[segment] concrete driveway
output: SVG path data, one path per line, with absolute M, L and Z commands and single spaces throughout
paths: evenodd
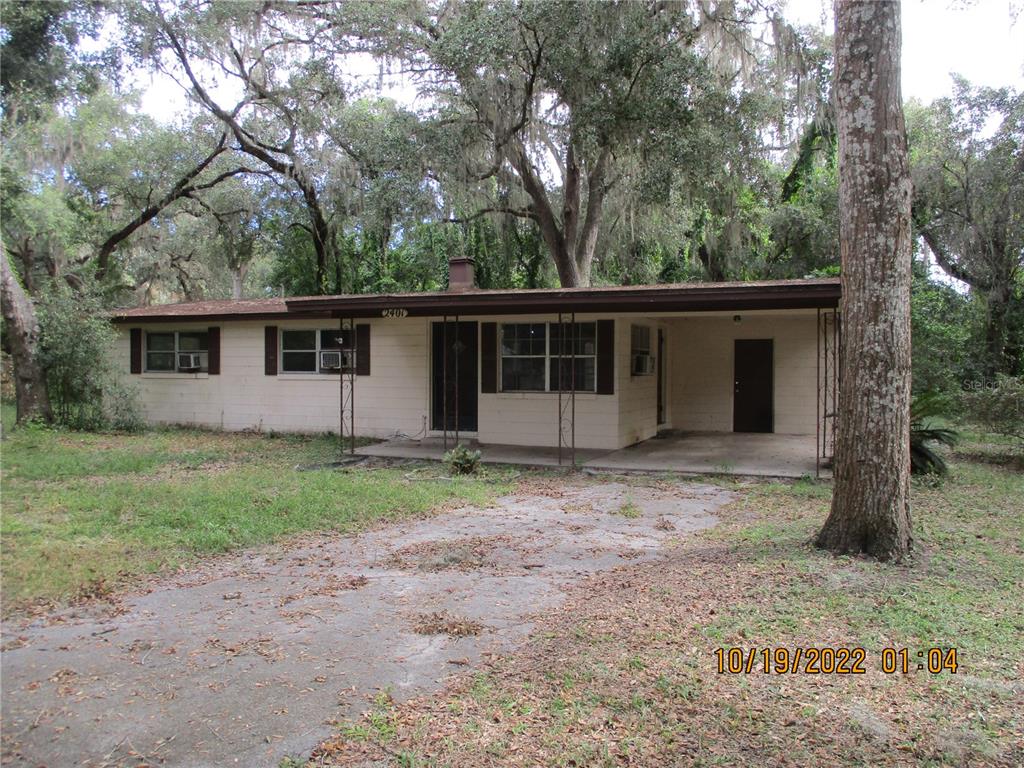
M 704 485 L 666 482 L 651 486 L 583 480 L 536 480 L 489 508 L 464 508 L 427 519 L 389 526 L 355 537 L 326 537 L 221 559 L 186 576 L 155 582 L 147 592 L 26 622 L 3 624 L 2 763 L 27 766 L 276 766 L 284 755 L 303 755 L 332 732 L 331 719 L 359 715 L 375 692 L 388 689 L 397 700 L 438 688 L 448 676 L 479 661 L 485 654 L 507 651 L 531 632 L 531 616 L 558 605 L 567 586 L 602 570 L 656 557 L 665 542 L 714 523 L 714 510 L 731 499 L 727 491 Z

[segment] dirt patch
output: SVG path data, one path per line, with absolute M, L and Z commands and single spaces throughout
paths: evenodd
M 461 537 L 461 538 L 422 542 L 405 546 L 396 551 L 384 561 L 388 567 L 413 570 L 417 569 L 429 572 L 452 570 L 468 571 L 482 568 L 493 564 L 492 554 L 497 547 L 514 548 L 511 539 L 505 536 L 482 537 L 478 536 Z
M 479 635 L 485 627 L 481 622 L 454 615 L 446 611 L 440 611 L 427 614 L 423 614 L 418 617 L 413 625 L 413 631 L 421 635 L 446 635 L 450 637 L 466 637 Z
M 339 592 L 358 589 L 366 586 L 369 582 L 368 578 L 363 575 L 351 576 L 353 575 L 339 576 L 328 574 L 324 579 L 299 592 L 287 594 L 280 599 L 278 606 L 283 607 L 294 601 L 314 597 L 335 597 Z M 242 592 L 232 593 L 241 597 Z M 224 599 L 230 599 L 226 595 Z

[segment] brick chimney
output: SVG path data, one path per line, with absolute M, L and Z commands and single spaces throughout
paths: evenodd
M 449 259 L 449 275 L 448 292 L 458 293 L 476 290 L 475 277 L 475 263 L 472 258 L 464 257 L 458 257 Z

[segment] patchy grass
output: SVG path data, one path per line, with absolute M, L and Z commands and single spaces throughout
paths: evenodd
M 738 495 L 716 528 L 685 538 L 659 562 L 629 566 L 588 581 L 542 623 L 527 648 L 456 679 L 441 694 L 371 710 L 372 720 L 347 723 L 315 752 L 313 764 L 340 765 L 379 760 L 381 765 L 541 765 L 560 766 L 687 765 L 1016 766 L 1024 763 L 1024 516 L 1024 476 L 1001 465 L 954 459 L 948 481 L 915 482 L 913 497 L 917 553 L 913 564 L 896 566 L 822 553 L 809 543 L 827 515 L 831 486 L 810 481 L 729 485 Z M 717 669 L 716 649 L 860 647 L 866 652 L 865 674 L 721 674 Z M 935 674 L 917 670 L 918 653 L 934 647 L 957 648 L 959 669 Z M 909 649 L 910 673 L 885 674 L 880 667 L 885 648 Z
M 307 531 L 353 532 L 380 521 L 425 513 L 456 500 L 483 504 L 506 487 L 500 478 L 412 479 L 397 469 L 367 469 L 299 471 L 295 466 L 322 463 L 338 457 L 337 439 L 324 436 L 267 436 L 167 429 L 132 435 L 76 433 L 29 426 L 7 433 L 3 442 L 3 515 L 0 524 L 4 611 L 9 611 L 35 600 L 62 600 L 99 593 L 142 574 L 163 571 L 206 556 L 275 541 Z
M 17 414 L 16 405 L 10 402 L 0 402 L 0 430 L 4 435 L 9 430 L 14 428 Z
M 627 518 L 633 519 L 638 518 L 642 515 L 642 511 L 632 498 L 628 498 L 614 513 Z

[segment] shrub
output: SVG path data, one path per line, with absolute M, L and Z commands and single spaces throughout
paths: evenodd
M 1007 436 L 1024 444 L 1024 376 L 1010 376 L 999 374 L 993 384 L 975 387 L 963 392 L 961 397 L 963 409 L 968 420 L 990 432 Z
M 957 441 L 960 435 L 954 430 L 934 425 L 931 420 L 943 414 L 945 401 L 935 392 L 926 392 L 914 397 L 911 406 L 910 442 L 911 454 L 911 469 L 914 474 L 946 474 L 948 468 L 943 458 L 932 448 L 931 443 L 937 443 L 952 447 Z
M 48 392 L 56 422 L 69 428 L 91 430 L 109 428 L 135 430 L 142 424 L 133 392 L 120 381 L 112 361 L 112 351 L 116 336 L 99 295 L 88 290 L 74 292 L 63 283 L 56 283 L 43 293 L 38 303 L 38 318 L 40 326 L 40 359 L 46 373 Z
M 471 474 L 475 474 L 479 468 L 482 453 L 478 450 L 474 451 L 469 449 L 464 444 L 459 444 L 444 455 L 443 460 L 446 466 L 452 474 L 466 475 Z

